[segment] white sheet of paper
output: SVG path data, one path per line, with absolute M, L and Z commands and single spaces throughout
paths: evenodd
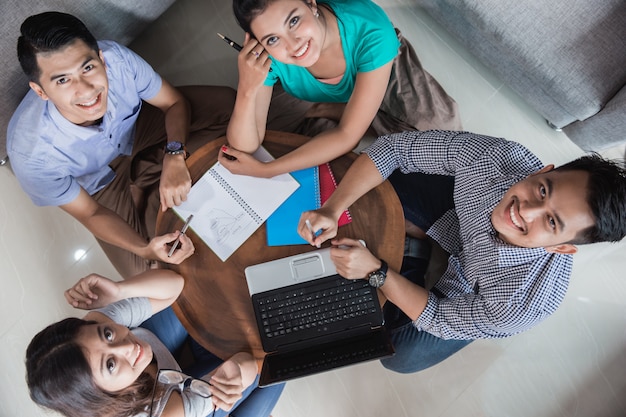
M 186 201 L 172 209 L 184 220 L 191 214 L 194 215 L 189 227 L 211 248 L 222 261 L 226 261 L 261 225 L 300 185 L 289 173 L 270 178 L 260 178 L 233 174 L 218 162 L 192 186 Z M 253 155 L 259 160 L 266 162 L 274 158 L 262 147 Z

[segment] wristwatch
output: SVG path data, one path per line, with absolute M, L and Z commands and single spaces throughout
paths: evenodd
M 177 141 L 171 141 L 166 144 L 165 149 L 165 153 L 171 155 L 184 155 L 185 160 L 188 156 L 185 145 L 181 142 Z
M 381 259 L 381 266 L 379 269 L 372 272 L 368 274 L 369 285 L 375 288 L 379 288 L 385 283 L 388 267 L 387 263 Z

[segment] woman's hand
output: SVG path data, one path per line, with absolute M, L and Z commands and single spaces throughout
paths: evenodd
M 258 160 L 251 155 L 247 153 L 239 151 L 231 147 L 223 145 L 218 155 L 218 161 L 227 169 L 234 174 L 252 176 L 256 177 L 269 178 L 273 176 L 269 171 L 269 165 L 271 162 L 266 163 Z
M 238 67 L 239 75 L 238 90 L 245 91 L 253 91 L 262 86 L 266 78 L 271 66 L 271 60 L 268 53 L 264 48 L 256 39 L 251 37 L 249 33 L 246 33 L 243 46 L 238 56 Z
M 210 378 L 212 397 L 213 402 L 216 407 L 226 411 L 230 411 L 235 403 L 242 397 L 242 392 L 250 385 L 254 382 L 258 369 L 253 357 L 247 353 L 239 352 L 229 359 L 216 369 Z
M 86 310 L 90 310 L 100 308 L 119 300 L 120 293 L 120 289 L 117 283 L 105 277 L 93 273 L 81 279 L 64 293 L 67 302 L 75 308 Z

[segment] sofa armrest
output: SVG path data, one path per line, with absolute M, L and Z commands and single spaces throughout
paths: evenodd
M 612 98 L 602 110 L 593 116 L 585 120 L 575 122 L 562 129 L 571 140 L 584 150 L 589 151 L 600 151 L 615 146 L 626 143 L 626 86 L 623 86 L 619 92 Z

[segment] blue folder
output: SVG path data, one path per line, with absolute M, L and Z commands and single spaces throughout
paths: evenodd
M 268 246 L 308 244 L 297 232 L 297 228 L 302 212 L 317 209 L 321 207 L 320 196 L 318 166 L 313 167 L 293 172 L 291 174 L 301 185 L 266 221 L 267 242 Z

